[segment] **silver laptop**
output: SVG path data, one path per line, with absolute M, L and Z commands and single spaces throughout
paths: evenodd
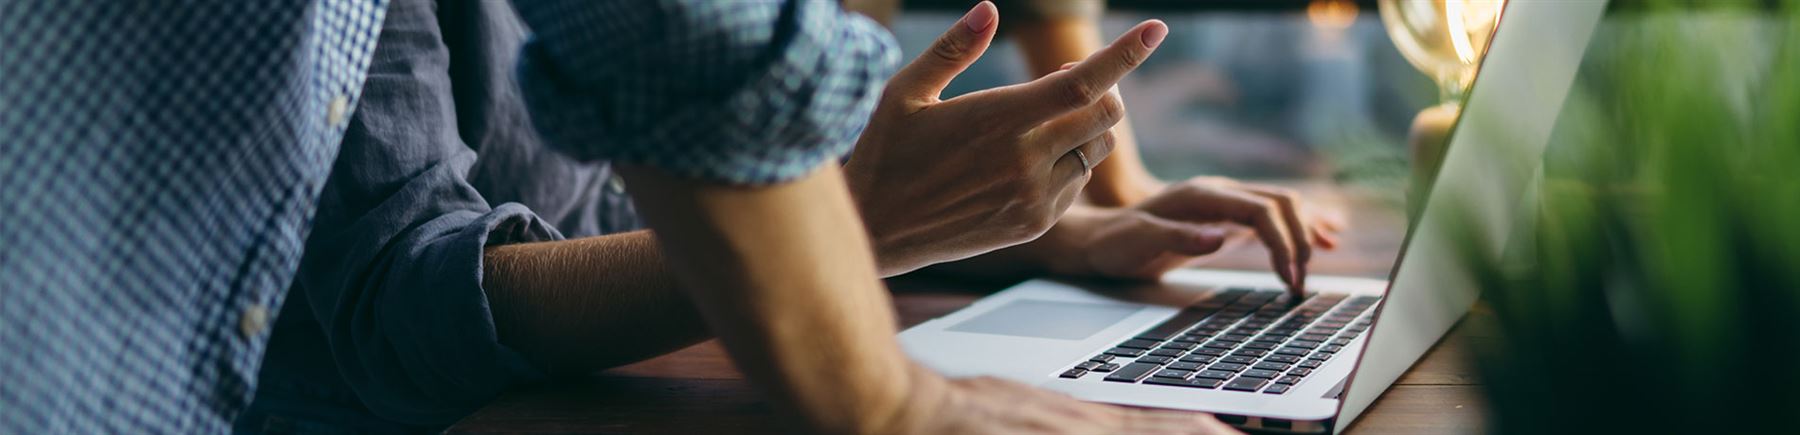
M 1495 259 L 1530 225 L 1529 219 L 1543 151 L 1589 39 L 1607 4 L 1604 0 L 1513 1 L 1505 7 L 1488 54 L 1468 96 L 1439 175 L 1404 242 L 1390 281 L 1332 276 L 1309 276 L 1310 295 L 1298 301 L 1290 300 L 1273 274 L 1218 270 L 1181 270 L 1165 276 L 1161 283 L 1128 290 L 1053 280 L 1032 280 L 987 297 L 962 310 L 905 330 L 899 337 L 906 352 L 923 363 L 950 376 L 988 375 L 1016 380 L 1095 402 L 1210 412 L 1239 427 L 1302 433 L 1329 433 L 1349 426 L 1367 407 L 1460 319 L 1479 295 L 1468 274 L 1455 260 L 1470 237 L 1487 239 L 1469 246 L 1493 246 Z

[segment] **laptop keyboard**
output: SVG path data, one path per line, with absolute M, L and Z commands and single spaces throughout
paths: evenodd
M 1368 329 L 1371 321 L 1362 314 L 1379 301 L 1379 296 L 1350 296 L 1342 294 L 1313 294 L 1296 305 L 1285 291 L 1229 288 L 1191 306 L 1162 323 L 1061 373 L 1062 378 L 1078 379 L 1088 376 L 1104 376 L 1105 381 L 1271 394 L 1284 394 Z

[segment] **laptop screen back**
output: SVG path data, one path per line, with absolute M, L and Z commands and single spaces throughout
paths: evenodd
M 1380 307 L 1358 366 L 1347 385 L 1337 418 L 1338 428 L 1347 427 L 1466 313 L 1478 296 L 1478 289 L 1459 262 L 1469 245 L 1490 248 L 1485 254 L 1498 259 L 1519 227 L 1527 224 L 1536 180 L 1541 174 L 1541 157 L 1591 35 L 1607 4 L 1605 0 L 1557 2 L 1513 1 L 1506 6 L 1487 55 L 1470 90 L 1435 182 L 1408 236 L 1385 300 Z

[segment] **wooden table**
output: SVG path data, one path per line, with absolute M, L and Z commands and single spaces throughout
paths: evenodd
M 791 433 L 796 428 L 780 419 L 760 394 L 742 377 L 716 342 L 706 342 L 669 355 L 583 377 L 512 390 L 448 430 L 455 433 Z M 1444 434 L 1481 432 L 1483 419 L 1479 382 L 1464 358 L 1467 343 L 1480 338 L 1460 325 L 1389 389 L 1347 432 L 1383 434 L 1395 433 Z M 1310 193 L 1348 212 L 1358 232 L 1346 236 L 1344 249 L 1315 257 L 1313 273 L 1385 276 L 1404 232 L 1399 215 L 1358 195 L 1334 190 L 1328 194 Z M 965 307 L 983 295 L 1004 288 L 1008 283 L 959 282 L 936 278 L 909 277 L 889 281 L 903 328 Z M 1205 267 L 1254 269 L 1264 267 L 1263 251 L 1245 245 L 1222 253 Z

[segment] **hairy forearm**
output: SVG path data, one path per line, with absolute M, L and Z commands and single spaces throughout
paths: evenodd
M 805 415 L 816 428 L 831 431 L 864 431 L 878 427 L 895 414 L 908 391 L 910 366 L 897 347 L 891 301 L 877 278 L 869 246 L 837 166 L 828 165 L 810 175 L 788 183 L 758 187 L 734 187 L 692 182 L 647 169 L 623 168 L 641 213 L 656 231 L 671 269 L 708 324 L 747 376 Z
M 675 283 L 649 230 L 561 241 L 488 247 L 485 254 L 483 283 L 500 341 L 553 373 L 582 373 L 645 359 L 690 345 L 708 336 L 706 328 L 687 297 L 675 289 Z
M 1057 71 L 1063 64 L 1082 60 L 1100 48 L 1102 43 L 1097 22 L 1089 17 L 1072 16 L 1068 17 L 1053 17 L 1025 22 L 1014 28 L 1012 33 L 1025 57 L 1028 68 L 1033 76 L 1038 77 Z M 1153 187 L 1155 180 L 1143 164 L 1129 120 L 1122 120 L 1111 129 L 1116 139 L 1116 145 L 1109 157 L 1094 168 L 1093 176 L 1083 193 L 1089 203 L 1101 206 L 1126 206 L 1140 201 L 1155 191 Z

